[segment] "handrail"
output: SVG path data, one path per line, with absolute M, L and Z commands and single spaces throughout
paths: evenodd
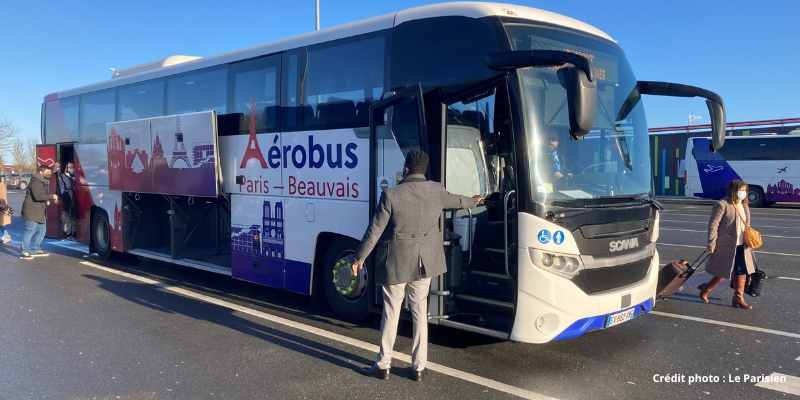
M 508 202 L 512 194 L 516 194 L 516 190 L 511 190 L 505 194 L 504 199 L 503 205 L 504 237 L 504 250 L 505 268 L 505 272 L 508 277 L 512 277 L 509 270 L 508 239 Z
M 469 248 L 468 253 L 468 260 L 467 265 L 471 265 L 472 258 L 473 254 L 472 229 L 473 219 L 471 208 L 467 208 L 466 210 L 468 214 L 468 237 L 467 244 Z

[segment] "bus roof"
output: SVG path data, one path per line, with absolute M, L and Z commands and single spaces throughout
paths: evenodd
M 116 78 L 80 87 L 49 94 L 45 97 L 46 101 L 124 85 L 208 67 L 256 57 L 295 48 L 339 39 L 391 28 L 405 22 L 422 19 L 446 16 L 462 16 L 474 18 L 493 16 L 511 17 L 561 26 L 591 34 L 610 41 L 614 41 L 609 35 L 595 27 L 575 19 L 551 12 L 529 7 L 509 4 L 481 2 L 450 2 L 416 7 L 385 15 L 375 17 L 303 34 L 273 42 L 205 58 L 187 58 L 174 63 L 159 61 L 140 65 L 132 68 L 115 70 Z M 150 65 L 153 68 L 142 68 Z M 165 60 L 173 58 L 168 56 Z

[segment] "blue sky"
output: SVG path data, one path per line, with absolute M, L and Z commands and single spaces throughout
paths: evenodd
M 12 120 L 27 138 L 38 138 L 40 104 L 44 94 L 107 79 L 110 75 L 109 67 L 124 67 L 159 59 L 171 54 L 213 55 L 313 30 L 313 0 L 207 1 L 138 1 L 132 2 L 5 0 L 0 24 L 0 119 Z M 644 1 L 516 0 L 513 2 L 564 14 L 592 24 L 612 35 L 625 50 L 639 79 L 672 81 L 702 86 L 720 93 L 725 98 L 729 121 L 792 117 L 800 117 L 800 31 L 797 27 L 800 1 Z M 322 28 L 432 2 L 427 0 L 321 0 Z M 698 123 L 708 122 L 704 102 L 697 100 L 649 98 L 645 103 L 650 127 L 685 124 L 690 113 L 704 116 Z

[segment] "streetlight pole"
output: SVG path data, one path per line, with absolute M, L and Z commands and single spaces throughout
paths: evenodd
M 319 31 L 320 27 L 320 11 L 319 0 L 315 0 L 315 31 Z

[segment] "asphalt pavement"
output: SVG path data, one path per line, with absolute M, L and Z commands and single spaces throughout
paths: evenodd
M 421 384 L 408 379 L 406 362 L 397 362 L 389 381 L 379 381 L 362 375 L 357 371 L 371 363 L 379 336 L 377 317 L 359 325 L 340 321 L 305 298 L 201 271 L 124 256 L 106 263 L 50 243 L 46 247 L 54 254 L 30 261 L 18 260 L 16 247 L 0 248 L 0 399 L 194 399 L 205 398 L 240 399 L 261 398 L 290 399 L 527 398 L 584 399 L 800 399 L 800 263 L 800 208 L 753 209 L 753 225 L 764 233 L 765 245 L 757 255 L 759 267 L 769 274 L 762 297 L 746 299 L 755 307 L 751 312 L 730 308 L 731 290 L 722 284 L 708 305 L 699 302 L 695 287 L 709 276 L 698 272 L 677 296 L 658 302 L 653 313 L 619 326 L 565 342 L 536 345 L 506 342 L 437 326 L 431 330 L 430 370 Z M 662 261 L 694 257 L 702 251 L 710 206 L 669 204 L 662 215 L 659 251 Z M 410 350 L 410 324 L 403 322 L 396 350 L 407 355 Z M 751 377 L 772 376 L 773 383 L 754 383 Z M 22 228 L 17 219 L 10 229 L 17 240 Z M 19 210 L 20 193 L 10 195 Z

